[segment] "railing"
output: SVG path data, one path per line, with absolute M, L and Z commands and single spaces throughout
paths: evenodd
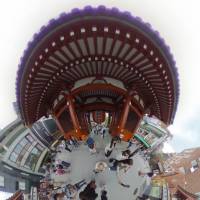
M 20 191 L 15 192 L 9 199 L 6 200 L 24 200 L 23 193 L 23 192 L 19 190 Z
M 192 200 L 196 200 L 200 197 L 199 196 L 189 192 L 183 188 L 179 185 L 177 187 L 177 193 L 179 193 L 179 192 L 186 197 L 188 198 L 186 199 Z

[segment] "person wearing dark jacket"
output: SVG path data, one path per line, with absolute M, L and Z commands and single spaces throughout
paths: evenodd
M 95 200 L 98 196 L 99 195 L 95 192 L 96 186 L 95 182 L 93 179 L 86 187 L 81 193 L 80 191 L 79 198 L 82 200 Z
M 102 190 L 101 193 L 101 200 L 108 200 L 107 195 L 107 191 L 106 190 Z
M 116 145 L 116 142 L 113 138 L 110 143 L 110 144 L 107 145 L 105 149 L 105 156 L 108 157 L 110 156 L 113 150 Z
M 112 158 L 108 160 L 110 161 L 108 162 L 112 163 L 113 167 L 112 165 L 109 169 L 115 171 L 119 170 L 124 169 L 125 173 L 133 164 L 133 160 L 131 159 L 127 159 L 119 160 Z

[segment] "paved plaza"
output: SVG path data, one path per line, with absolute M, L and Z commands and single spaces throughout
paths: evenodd
M 108 166 L 111 165 L 106 157 L 105 158 L 104 151 L 105 147 L 110 141 L 110 137 L 107 133 L 104 139 L 99 135 L 91 135 L 95 141 L 97 149 L 97 153 L 91 154 L 88 149 L 87 145 L 82 144 L 77 148 L 74 147 L 71 153 L 65 150 L 62 151 L 62 153 L 58 153 L 57 158 L 71 163 L 71 173 L 67 174 L 59 176 L 60 175 L 52 175 L 53 181 L 54 179 L 55 184 L 64 183 L 75 183 L 83 179 L 84 179 L 88 182 L 93 179 L 95 179 L 97 187 L 96 191 L 99 195 L 103 185 L 107 191 L 108 198 L 109 200 L 124 199 L 125 196 L 127 200 L 131 200 L 135 199 L 142 189 L 145 183 L 145 178 L 138 176 L 138 170 L 145 171 L 145 172 L 150 171 L 148 162 L 139 154 L 136 154 L 133 158 L 133 166 L 125 173 L 120 170 L 119 176 L 121 181 L 126 184 L 131 186 L 128 188 L 121 186 L 118 182 L 116 171 L 110 171 L 108 167 L 103 172 L 96 174 L 93 172 L 96 162 L 101 161 L 107 162 Z M 126 149 L 128 143 L 122 142 L 117 144 L 110 157 L 111 158 L 116 158 L 120 155 L 121 151 Z M 133 145 L 131 151 L 133 151 L 135 147 Z M 98 197 L 97 199 L 100 199 L 100 194 Z M 137 187 L 137 193 L 135 191 Z

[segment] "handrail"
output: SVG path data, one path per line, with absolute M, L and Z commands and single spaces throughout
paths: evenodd
M 177 185 L 177 190 L 188 198 L 193 198 L 191 199 L 197 200 L 199 196 L 189 192 L 190 191 L 185 190 L 184 188 L 179 185 Z
M 23 193 L 20 189 L 19 191 L 17 191 L 9 198 L 6 200 L 23 200 Z

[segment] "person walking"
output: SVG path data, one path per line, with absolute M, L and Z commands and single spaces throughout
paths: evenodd
M 56 168 L 54 171 L 56 175 L 62 175 L 68 173 L 70 173 L 69 169 L 68 171 L 64 169 L 60 168 Z
M 71 163 L 64 161 L 63 161 L 59 159 L 55 160 L 52 160 L 52 161 L 56 166 L 60 165 L 66 167 L 64 168 L 69 168 L 71 165 Z
M 131 158 L 140 151 L 141 151 L 141 148 L 139 147 L 137 148 L 132 152 L 128 149 L 124 151 L 122 151 L 121 158 L 124 159 L 130 159 Z
M 148 172 L 146 172 L 138 171 L 138 175 L 143 177 L 146 176 L 150 177 L 150 178 L 154 176 L 154 173 L 152 171 Z
M 107 196 L 107 192 L 104 188 L 101 192 L 101 200 L 108 200 Z
M 110 167 L 110 171 L 111 170 L 115 171 L 124 169 L 124 172 L 127 172 L 129 168 L 133 165 L 133 160 L 131 159 L 127 159 L 121 160 L 113 159 L 113 158 L 108 161 L 111 162 L 112 162 L 113 166 Z
M 104 126 L 102 126 L 102 127 L 99 132 L 100 132 L 101 137 L 104 139 L 106 133 L 108 128 L 107 128 Z
M 80 181 L 73 185 L 75 186 L 77 190 L 80 190 L 82 187 L 83 186 L 88 183 L 84 180 L 86 179 L 84 179 Z
M 117 141 L 116 143 L 116 140 L 112 139 L 110 143 L 105 147 L 105 156 L 108 158 L 111 154 L 113 150 L 116 145 Z
M 62 140 L 62 143 L 64 147 L 64 149 L 70 152 L 71 152 L 73 151 L 69 148 L 66 140 Z
M 86 187 L 81 193 L 80 191 L 79 198 L 82 200 L 95 200 L 98 196 L 98 195 L 95 190 L 96 188 L 96 184 L 94 180 L 92 180 Z
M 62 165 L 67 168 L 71 166 L 71 163 L 69 163 L 65 161 L 61 161 L 61 165 Z
M 56 164 L 56 169 L 52 171 L 55 172 L 56 175 L 62 175 L 66 173 L 70 173 L 70 170 L 67 168 L 62 168 L 64 167 L 60 164 L 58 164 L 57 166 Z
M 95 153 L 96 153 L 95 141 L 94 140 L 92 137 L 88 137 L 86 141 L 87 147 L 88 145 L 89 150 L 92 154 Z
M 70 138 L 70 142 L 74 145 L 74 147 L 78 148 L 79 147 L 79 143 L 76 138 L 75 139 L 72 135 Z
M 140 142 L 138 141 L 133 137 L 134 138 L 132 138 L 128 141 L 128 145 L 127 148 L 130 148 L 134 143 L 136 146 L 139 145 Z
M 65 188 L 65 192 L 68 199 L 75 199 L 79 190 L 85 185 L 88 183 L 84 180 L 86 179 L 84 179 L 82 180 L 77 183 L 73 185 L 72 184 L 68 184 Z
M 148 199 L 152 186 L 151 185 L 151 180 L 156 179 L 157 174 L 152 171 L 146 172 L 138 171 L 138 176 L 144 177 L 146 180 L 146 184 L 143 191 L 138 195 L 138 199 L 139 199 L 143 200 Z
M 102 161 L 100 161 L 96 163 L 95 168 L 93 171 L 95 174 L 102 172 L 107 168 L 107 166 L 106 162 Z

